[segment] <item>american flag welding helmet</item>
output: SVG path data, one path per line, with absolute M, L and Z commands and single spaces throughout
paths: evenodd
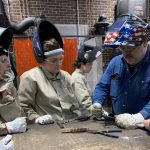
M 143 41 L 147 39 L 149 37 L 148 24 L 145 22 L 140 18 L 135 15 L 129 14 L 125 15 L 123 15 L 118 18 L 112 25 L 109 29 L 107 34 L 106 35 L 103 46 L 106 47 L 113 47 L 128 46 L 136 46 L 141 45 Z

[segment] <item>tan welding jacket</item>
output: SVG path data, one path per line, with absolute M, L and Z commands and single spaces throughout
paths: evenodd
M 76 69 L 72 74 L 72 76 L 75 81 L 75 87 L 78 99 L 80 100 L 80 106 L 83 107 L 81 108 L 85 110 L 86 114 L 89 114 L 90 116 L 90 108 L 92 104 L 92 92 L 90 87 L 85 77 L 85 74 L 83 72 L 82 73 L 80 69 Z
M 50 114 L 56 120 L 71 119 L 76 117 L 80 115 L 79 106 L 78 101 L 75 95 L 74 83 L 72 77 L 66 72 L 62 70 L 56 75 L 55 76 L 43 68 L 41 67 L 36 67 L 24 73 L 21 77 L 20 84 L 18 92 L 18 98 L 20 102 L 20 104 L 23 108 L 29 120 L 30 121 L 34 121 L 34 119 L 38 116 L 36 115 L 41 115 Z
M 4 96 L 1 92 L 0 93 L 0 135 L 7 134 L 7 130 L 2 126 L 2 123 L 11 121 L 18 117 L 24 116 L 24 115 L 23 111 L 19 105 L 19 104 L 16 99 L 17 91 L 16 93 L 16 88 L 15 88 L 13 83 L 14 75 L 12 71 L 8 72 L 6 72 L 4 78 L 0 80 L 0 90 L 1 91 L 8 90 L 10 94 Z

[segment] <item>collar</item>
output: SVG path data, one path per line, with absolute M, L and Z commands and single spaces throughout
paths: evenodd
M 42 67 L 40 67 L 43 72 L 49 81 L 50 80 L 55 81 L 56 80 L 60 80 L 61 78 L 61 73 L 59 71 L 57 74 L 53 74 L 51 73 L 46 69 Z
M 78 68 L 75 70 L 78 74 L 79 73 L 83 75 L 85 75 L 85 73 L 84 73 L 79 69 Z

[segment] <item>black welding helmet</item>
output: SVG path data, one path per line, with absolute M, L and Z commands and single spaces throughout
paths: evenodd
M 12 29 L 10 27 L 6 28 L 4 28 L 0 27 L 0 55 L 8 55 L 8 50 L 12 40 L 13 34 Z
M 6 28 L 4 28 L 0 27 L 0 46 L 1 46 L 5 49 L 7 50 L 9 47 L 11 43 L 13 35 L 12 29 L 10 27 Z
M 101 53 L 102 49 L 99 47 L 95 47 L 87 45 L 82 45 L 79 50 L 78 53 L 78 59 L 80 62 L 87 63 L 92 62 L 101 55 Z
M 50 22 L 44 19 L 40 19 L 37 23 L 37 26 L 33 36 L 33 45 L 34 53 L 36 57 L 36 59 L 38 63 L 42 63 L 43 62 L 45 58 L 43 48 L 42 50 L 43 45 L 43 41 L 45 41 L 51 38 L 57 39 L 56 40 L 59 44 L 62 49 L 63 47 L 63 42 L 60 34 L 55 26 Z

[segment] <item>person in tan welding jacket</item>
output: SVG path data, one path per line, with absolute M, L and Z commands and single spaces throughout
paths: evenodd
M 23 111 L 16 100 L 15 101 L 16 95 L 16 90 L 13 83 L 14 75 L 12 71 L 11 72 L 11 67 L 9 59 L 9 52 L 8 48 L 10 44 L 12 36 L 11 32 L 9 28 L 5 29 L 6 28 L 0 28 L 1 32 L 2 30 L 0 37 L 0 135 L 3 135 L 12 133 L 25 132 L 26 130 L 26 121 L 25 117 L 21 117 L 24 115 Z
M 75 95 L 74 84 L 73 80 L 70 74 L 60 69 L 64 58 L 64 50 L 62 49 L 63 43 L 60 35 L 56 28 L 48 21 L 44 20 L 41 24 L 46 24 L 42 30 L 42 25 L 39 25 L 37 29 L 34 34 L 33 40 L 34 50 L 36 58 L 39 63 L 39 66 L 32 69 L 22 74 L 19 88 L 18 93 L 18 97 L 20 104 L 24 110 L 28 118 L 29 123 L 47 124 L 51 124 L 55 121 L 72 119 L 80 116 L 79 106 L 78 101 Z M 55 35 L 52 35 L 51 31 L 55 31 Z
M 100 57 L 101 51 L 97 48 L 91 47 L 86 45 L 82 45 L 79 50 L 78 52 L 78 56 L 73 65 L 76 69 L 75 70 L 72 74 L 73 79 L 74 77 L 75 83 L 75 89 L 78 94 L 77 94 L 79 101 L 80 99 L 81 108 L 84 112 L 85 109 L 85 114 L 90 116 L 91 115 L 91 111 L 90 111 L 92 103 L 92 92 L 89 83 L 88 83 L 86 78 L 85 75 L 90 72 L 92 68 L 93 62 L 99 55 Z

